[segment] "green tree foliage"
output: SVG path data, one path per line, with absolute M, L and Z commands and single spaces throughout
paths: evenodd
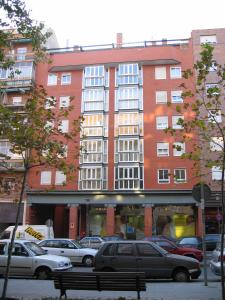
M 165 131 L 176 137 L 182 142 L 190 142 L 193 146 L 192 150 L 183 154 L 182 157 L 192 160 L 196 171 L 196 176 L 200 178 L 201 183 L 212 183 L 213 188 L 221 191 L 222 215 L 222 220 L 221 233 L 224 233 L 225 213 L 224 196 L 225 151 L 225 127 L 224 123 L 225 117 L 225 93 L 225 65 L 220 64 L 214 60 L 213 53 L 214 48 L 209 44 L 203 44 L 199 59 L 194 65 L 193 70 L 187 70 L 182 74 L 185 81 L 181 86 L 184 90 L 182 94 L 183 102 L 176 111 L 185 116 L 177 121 L 181 129 L 169 128 Z M 225 299 L 224 286 L 223 254 L 224 242 L 224 234 L 221 234 L 221 271 L 222 293 L 223 299 Z M 218 175 L 218 180 L 212 181 L 212 170 L 216 171 Z M 187 81 L 194 83 L 194 89 L 186 89 Z M 173 109 L 173 104 L 169 102 L 169 106 Z
M 79 153 L 80 148 L 76 141 L 80 131 L 81 118 L 74 120 L 70 127 L 70 133 L 64 133 L 61 128 L 62 119 L 68 119 L 73 109 L 72 105 L 67 108 L 59 109 L 54 108 L 55 102 L 54 97 L 49 97 L 43 87 L 33 86 L 29 93 L 25 93 L 26 102 L 22 112 L 16 112 L 4 105 L 4 98 L 7 93 L 7 85 L 0 81 L 0 139 L 7 140 L 10 146 L 10 153 L 0 153 L 0 167 L 8 172 L 16 172 L 11 162 L 13 155 L 17 155 L 23 163 L 23 168 L 20 195 L 18 201 L 18 208 L 8 256 L 7 266 L 3 290 L 1 299 L 5 299 L 6 295 L 11 258 L 15 235 L 18 225 L 20 212 L 24 196 L 28 172 L 33 168 L 41 166 L 53 167 L 67 174 L 68 180 L 74 172 L 74 165 L 69 164 L 66 157 L 66 150 L 65 145 L 72 140 L 74 147 L 74 159 Z M 36 61 L 48 62 L 48 57 L 43 46 L 50 35 L 49 33 L 43 33 L 44 26 L 34 21 L 30 18 L 23 0 L 0 0 L 0 11 L 4 17 L 0 21 L 0 66 L 1 70 L 10 70 L 9 80 L 14 78 L 19 71 L 14 68 L 15 62 L 8 54 L 12 48 L 13 42 L 16 38 L 23 38 L 31 41 Z M 73 99 L 70 98 L 71 104 Z M 14 29 L 8 29 L 9 27 Z

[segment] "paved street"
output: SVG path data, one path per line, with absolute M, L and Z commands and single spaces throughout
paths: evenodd
M 212 281 L 208 283 L 208 286 L 204 286 L 203 281 L 195 281 L 188 283 L 176 283 L 168 281 L 152 281 L 147 284 L 147 292 L 141 292 L 141 299 L 152 300 L 217 300 L 221 299 L 221 290 L 219 282 Z M 54 298 L 59 297 L 60 293 L 54 287 L 53 281 L 48 281 L 16 279 L 10 279 L 8 289 L 7 296 L 19 299 L 28 300 L 48 298 Z M 91 291 L 67 291 L 68 298 L 79 299 L 118 299 L 120 296 L 127 297 L 127 299 L 136 299 L 136 292 L 117 292 L 105 291 L 101 292 Z M 2 290 L 3 282 L 1 278 L 0 283 L 0 287 Z
M 221 300 L 221 285 L 217 276 L 213 275 L 208 268 L 208 286 L 204 286 L 203 275 L 197 280 L 192 281 L 188 283 L 178 283 L 168 280 L 152 280 L 147 283 L 147 292 L 141 292 L 141 299 L 144 300 Z M 45 281 L 26 279 L 10 279 L 8 289 L 7 296 L 25 300 L 38 300 L 44 298 L 55 298 L 60 296 L 60 292 L 54 288 L 53 281 Z M 101 300 L 117 299 L 121 296 L 126 297 L 129 299 L 136 299 L 136 292 L 117 292 L 105 291 L 101 292 L 91 291 L 67 291 L 68 298 L 79 299 L 103 299 Z M 89 271 L 89 268 L 76 267 L 76 271 Z M 2 290 L 3 284 L 3 279 L 0 279 L 0 290 Z

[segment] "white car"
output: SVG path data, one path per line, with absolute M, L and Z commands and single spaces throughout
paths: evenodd
M 72 265 L 70 259 L 66 257 L 59 256 L 46 254 L 46 251 L 39 246 L 35 243 L 30 241 L 24 240 L 15 240 L 13 245 L 11 261 L 10 268 L 10 276 L 34 276 L 39 279 L 46 279 L 51 277 L 51 273 L 55 271 L 62 271 L 71 269 Z M 6 240 L 0 240 L 0 276 L 4 275 L 6 271 L 7 261 L 8 255 L 9 245 L 11 241 L 10 239 Z
M 210 262 L 210 268 L 215 275 L 221 276 L 221 270 L 220 253 L 221 248 L 220 250 L 221 245 L 220 242 L 218 242 L 215 250 L 213 250 L 212 254 L 212 258 Z M 225 273 L 225 248 L 224 246 L 223 257 L 223 267 Z
M 89 247 L 94 249 L 98 249 L 103 245 L 105 241 L 102 237 L 98 236 L 86 236 L 80 240 L 79 243 L 84 247 Z
M 82 264 L 89 267 L 93 266 L 93 262 L 96 252 L 97 254 L 97 250 L 89 248 L 86 248 L 81 245 L 76 241 L 71 239 L 66 239 L 60 238 L 62 239 L 46 239 L 39 242 L 38 245 L 40 246 L 47 251 L 47 253 L 59 255 L 62 255 L 70 258 L 71 262 L 74 264 Z

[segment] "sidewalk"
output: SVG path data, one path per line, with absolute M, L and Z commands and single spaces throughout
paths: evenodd
M 169 281 L 152 281 L 148 283 L 146 292 L 141 292 L 141 299 L 144 300 L 221 300 L 221 284 L 217 281 L 209 281 L 208 286 L 204 286 L 204 282 L 200 281 L 193 281 L 189 283 L 177 283 Z M 23 300 L 28 300 L 55 299 L 53 300 L 59 299 L 60 291 L 55 289 L 53 281 L 46 281 L 23 279 L 10 279 L 7 293 L 7 297 Z M 104 291 L 100 292 L 94 291 L 68 291 L 67 293 L 68 299 L 79 299 L 92 300 L 96 299 L 101 300 L 121 299 L 136 300 L 136 292 L 124 292 Z M 0 279 L 0 291 L 2 291 L 3 283 L 3 279 Z

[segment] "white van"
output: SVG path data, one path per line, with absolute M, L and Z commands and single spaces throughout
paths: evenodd
M 38 241 L 44 239 L 50 238 L 54 238 L 54 236 L 53 227 L 44 225 L 19 225 L 16 231 L 15 239 L 24 239 L 32 241 Z M 10 226 L 4 230 L 0 235 L 0 239 L 11 239 L 14 226 Z

